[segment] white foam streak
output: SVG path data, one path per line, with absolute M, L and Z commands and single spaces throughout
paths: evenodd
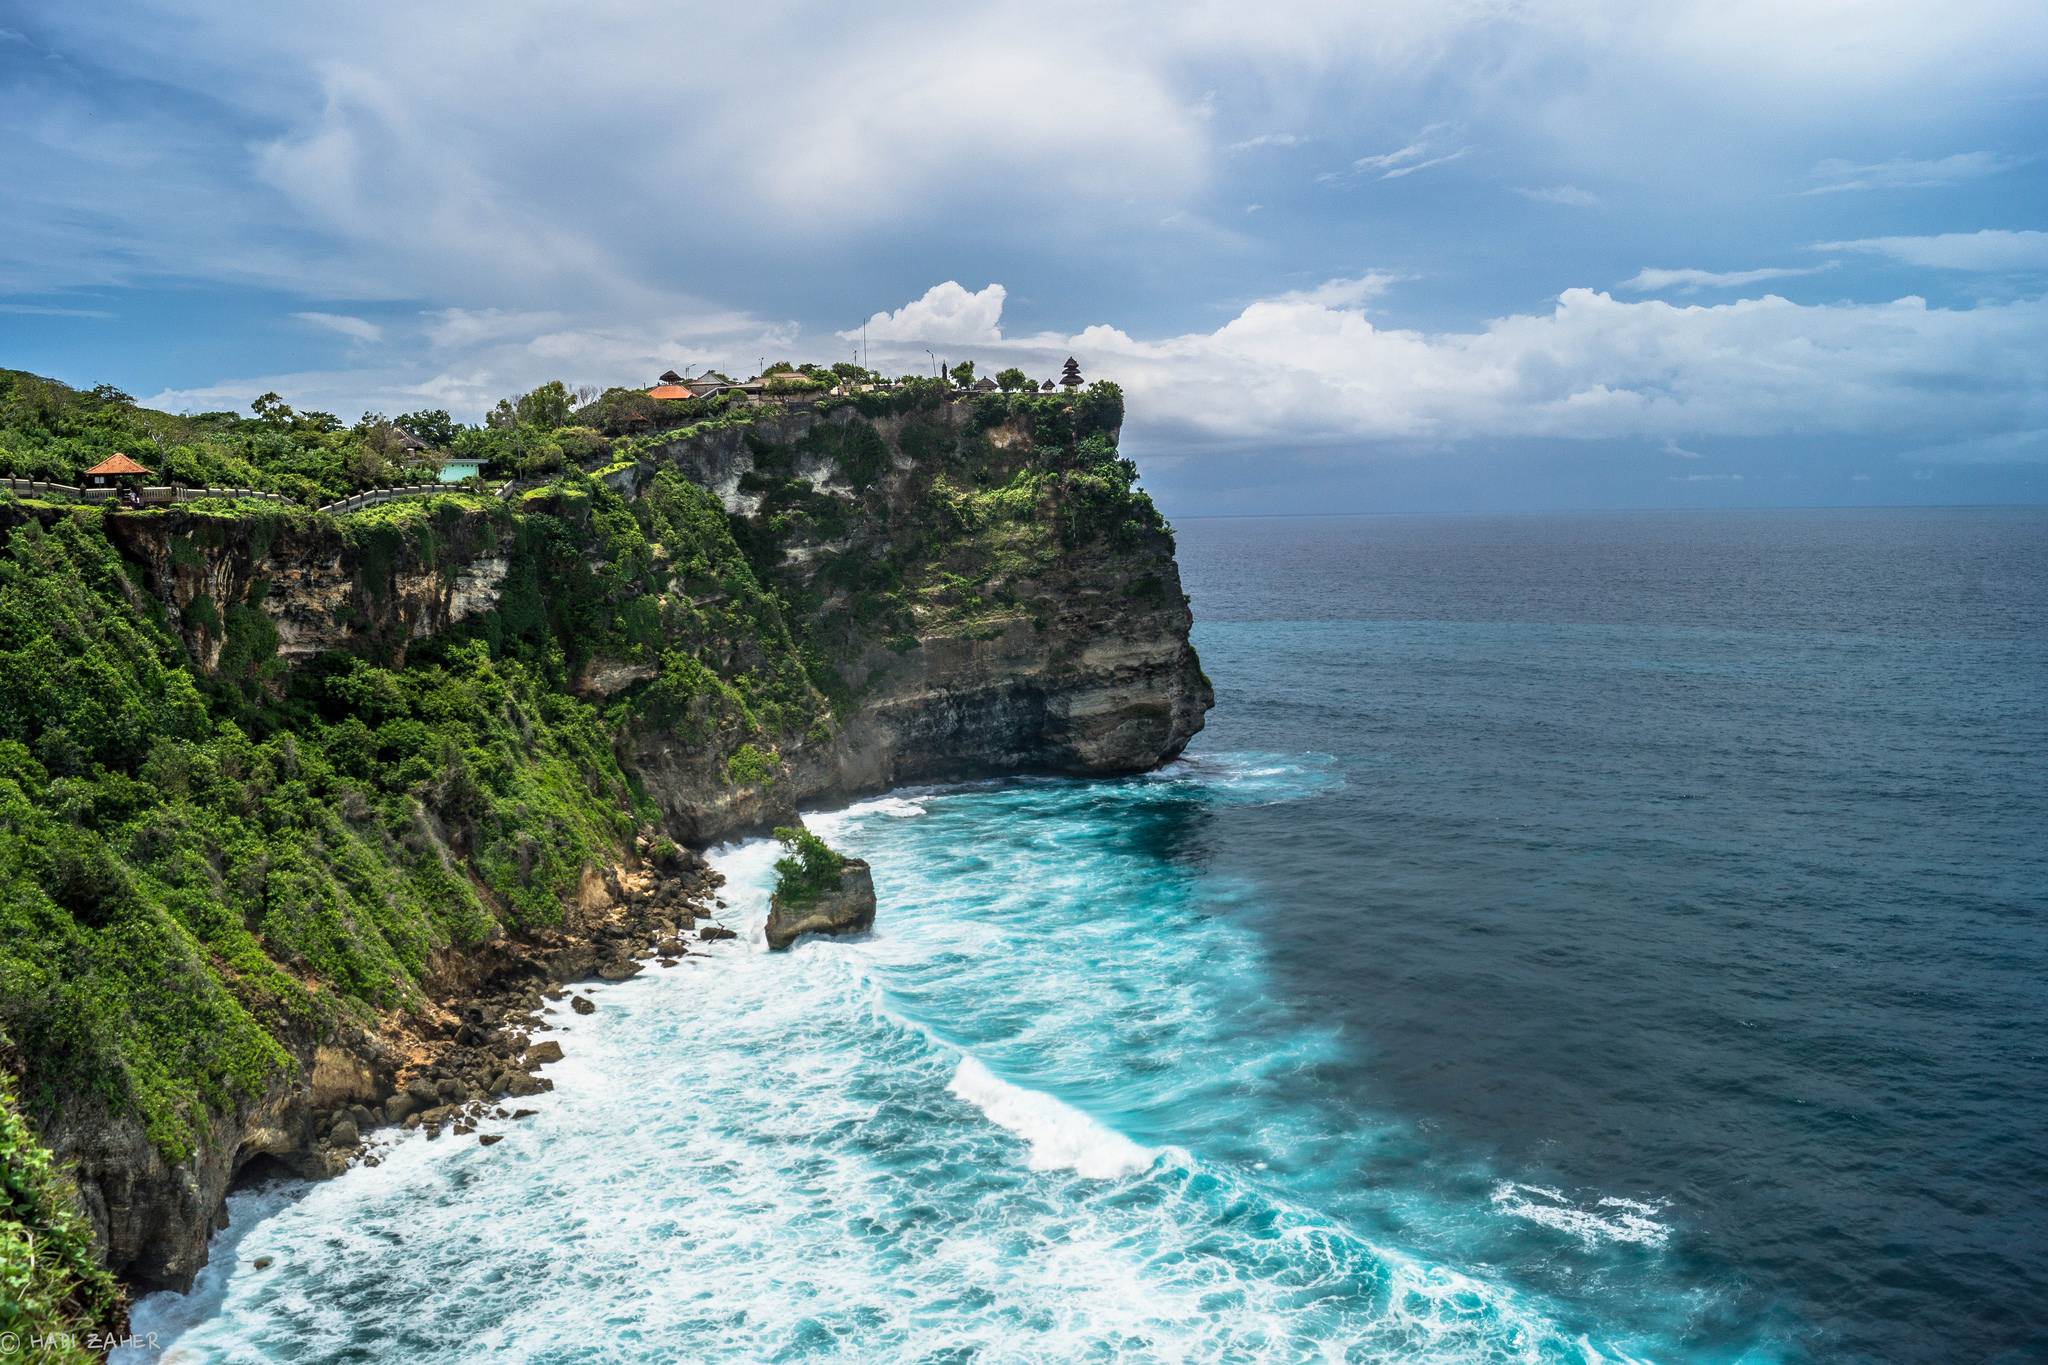
M 1038 1171 L 1069 1169 L 1092 1179 L 1109 1179 L 1139 1174 L 1151 1166 L 1156 1154 L 1049 1095 L 1012 1084 L 997 1077 L 972 1056 L 962 1058 L 948 1086 L 949 1092 L 980 1110 L 992 1122 L 1024 1140 L 1030 1146 L 1029 1168 Z
M 1573 1204 L 1560 1190 L 1505 1181 L 1492 1190 L 1491 1202 L 1499 1212 L 1570 1234 L 1589 1247 L 1605 1242 L 1660 1246 L 1669 1238 L 1670 1228 L 1653 1217 L 1666 1206 L 1613 1196 L 1599 1197 L 1589 1208 Z

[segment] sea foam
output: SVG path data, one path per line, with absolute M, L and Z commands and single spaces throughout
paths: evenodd
M 1068 1169 L 1088 1178 L 1109 1179 L 1138 1174 L 1149 1168 L 1157 1154 L 1047 1094 L 1011 1084 L 994 1075 L 972 1056 L 962 1058 L 948 1087 L 949 1092 L 980 1110 L 990 1121 L 1025 1141 L 1030 1146 L 1029 1167 L 1038 1171 Z
M 1503 1181 L 1492 1190 L 1491 1201 L 1500 1212 L 1574 1235 L 1589 1247 L 1605 1242 L 1660 1246 L 1669 1238 L 1670 1228 L 1653 1217 L 1664 1210 L 1665 1205 L 1613 1196 L 1601 1196 L 1589 1206 L 1575 1204 L 1558 1189 Z

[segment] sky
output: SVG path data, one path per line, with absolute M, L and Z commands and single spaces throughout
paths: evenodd
M 1388 0 L 1377 3 L 688 7 L 626 3 L 257 7 L 229 3 L 52 5 L 0 0 L 0 365 L 122 389 L 171 411 L 241 408 L 262 391 L 344 417 L 440 406 L 467 420 L 537 382 L 648 385 L 666 368 L 753 373 L 765 359 L 858 359 L 895 374 L 963 360 L 1050 377 L 1068 355 L 1127 391 L 1125 443 L 1168 515 L 2048 501 L 2048 7 L 2030 0 Z

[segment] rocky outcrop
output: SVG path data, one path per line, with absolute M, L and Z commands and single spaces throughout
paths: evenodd
M 786 949 L 800 937 L 808 934 L 845 935 L 865 932 L 873 926 L 876 913 L 876 898 L 870 867 L 864 860 L 846 857 L 841 865 L 839 886 L 792 904 L 779 889 L 773 898 L 765 929 L 767 943 L 771 950 Z

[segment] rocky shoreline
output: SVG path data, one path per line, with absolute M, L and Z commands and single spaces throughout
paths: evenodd
M 452 993 L 432 1007 L 402 1017 L 399 1028 L 385 1040 L 395 1054 L 384 1094 L 373 1102 L 360 1099 L 315 1115 L 313 1148 L 293 1168 L 307 1176 L 336 1175 L 357 1160 L 374 1165 L 380 1160 L 369 1136 L 376 1128 L 423 1129 L 427 1138 L 474 1135 L 488 1147 L 503 1135 L 479 1131 L 485 1122 L 522 1120 L 536 1111 L 507 1104 L 554 1088 L 539 1070 L 564 1056 L 560 1042 L 535 1037 L 554 1028 L 549 1018 L 562 1008 L 586 1015 L 598 1008 L 590 996 L 567 989 L 580 982 L 628 980 L 650 966 L 670 970 L 697 953 L 689 946 L 737 936 L 715 920 L 722 877 L 696 853 L 679 851 L 664 859 L 613 871 L 615 889 L 607 909 L 567 929 L 542 931 L 507 944 L 503 960 L 480 982 Z
M 719 921 L 723 878 L 696 852 L 640 840 L 635 861 L 595 877 L 562 926 L 496 940 L 485 949 L 450 958 L 428 1003 L 385 1015 L 378 1027 L 315 1048 L 303 1084 L 246 1114 L 246 1140 L 231 1166 L 208 1172 L 207 1188 L 190 1191 L 215 1211 L 198 1225 L 196 1238 L 155 1242 L 128 1277 L 136 1292 L 167 1288 L 183 1293 L 207 1260 L 212 1232 L 227 1226 L 225 1195 L 233 1188 L 279 1175 L 313 1179 L 334 1178 L 356 1164 L 378 1165 L 394 1133 L 422 1130 L 429 1141 L 448 1135 L 494 1146 L 504 1135 L 491 1129 L 535 1114 L 518 1102 L 554 1089 L 541 1070 L 565 1055 L 560 1042 L 542 1037 L 562 1010 L 593 1014 L 599 1005 L 579 984 L 624 981 L 650 969 L 673 969 L 702 953 L 702 945 L 738 936 Z M 127 1181 L 95 1181 L 94 1189 L 136 1188 L 150 1173 L 126 1170 Z M 102 1207 L 112 1228 L 125 1226 L 120 1207 Z

